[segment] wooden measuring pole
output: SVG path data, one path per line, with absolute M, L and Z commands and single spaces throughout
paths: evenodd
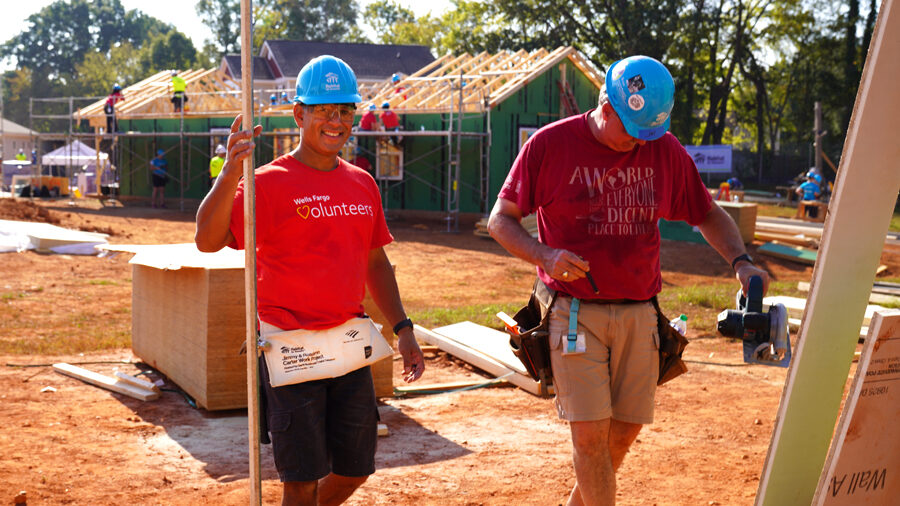
M 896 57 L 900 42 L 900 1 L 884 0 L 881 5 L 845 143 L 832 201 L 827 216 L 796 351 L 788 373 L 756 499 L 756 506 L 807 505 L 811 503 L 826 457 L 872 284 L 884 244 L 884 239 L 900 186 L 900 173 L 897 169 L 900 147 L 895 138 L 896 118 L 900 117 L 900 97 L 895 88 L 900 75 L 900 60 Z
M 250 504 L 256 506 L 261 505 L 260 441 L 258 372 L 256 323 L 257 319 L 256 267 L 255 202 L 254 158 L 252 154 L 244 162 L 244 222 L 245 254 L 245 308 L 247 363 L 249 462 Z M 241 74 L 243 130 L 253 131 L 252 61 L 251 0 L 241 0 Z

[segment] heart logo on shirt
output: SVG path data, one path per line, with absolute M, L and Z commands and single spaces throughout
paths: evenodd
M 307 219 L 309 215 L 310 211 L 310 209 L 309 205 L 305 205 L 297 208 L 297 212 L 303 219 Z

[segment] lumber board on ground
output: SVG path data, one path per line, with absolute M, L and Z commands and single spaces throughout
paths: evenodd
M 509 382 L 535 395 L 540 395 L 539 384 L 527 376 L 515 371 L 494 358 L 484 353 L 457 342 L 449 337 L 438 334 L 416 324 L 414 329 L 417 339 L 433 345 L 437 345 L 443 350 L 497 377 L 504 376 L 512 372 L 513 374 L 506 378 Z
M 476 380 L 469 380 L 420 385 L 402 386 L 394 388 L 395 393 L 399 394 L 420 393 L 432 393 L 445 392 L 470 387 L 478 386 L 493 381 L 492 385 L 504 385 L 508 383 L 506 380 L 489 380 L 480 379 Z
M 776 242 L 782 244 L 786 244 L 813 249 L 818 248 L 819 243 L 819 239 L 802 234 L 791 235 L 786 233 L 782 233 L 756 230 L 754 235 L 755 239 L 766 242 Z
M 817 252 L 811 249 L 802 247 L 783 244 L 773 241 L 760 246 L 757 250 L 761 254 L 794 261 L 810 265 L 814 265 L 817 257 Z
M 766 311 L 770 305 L 779 303 L 784 305 L 790 318 L 803 318 L 808 303 L 808 299 L 786 296 L 768 296 L 763 298 L 763 307 Z M 878 305 L 867 305 L 864 312 L 863 325 L 869 325 L 870 320 L 875 311 L 887 309 Z
M 873 290 L 873 292 L 869 294 L 869 301 L 871 304 L 882 305 L 888 304 L 889 305 L 896 305 L 900 306 L 900 296 L 879 293 Z M 798 290 L 808 292 L 810 288 L 810 283 L 801 281 L 798 284 Z
M 895 56 L 900 43 L 900 1 L 882 0 L 849 127 L 835 187 L 811 284 L 809 303 L 788 373 L 756 499 L 756 505 L 811 504 L 834 430 L 846 382 L 858 340 L 855 334 L 860 325 L 885 242 L 885 236 L 900 188 L 900 173 L 897 169 L 900 147 L 895 138 L 895 123 L 900 114 L 900 97 L 895 88 L 900 76 L 900 59 Z
M 466 321 L 432 329 L 433 332 L 450 338 L 457 342 L 483 353 L 498 361 L 508 368 L 524 375 L 528 374 L 521 362 L 514 354 L 509 345 L 510 338 L 507 333 L 479 325 L 469 321 Z
M 900 417 L 900 326 L 900 311 L 878 312 L 873 317 L 872 331 L 867 337 L 859 358 L 859 363 L 819 481 L 813 503 L 817 506 L 854 506 L 860 504 L 895 504 L 900 495 L 900 480 L 896 479 L 900 471 L 900 426 L 897 422 Z
M 114 374 L 118 380 L 138 387 L 147 390 L 155 392 L 160 392 L 159 388 L 156 384 L 134 376 L 124 373 L 120 371 L 116 371 Z
M 66 363 L 57 363 L 52 366 L 55 371 L 59 373 L 111 391 L 144 401 L 154 400 L 158 398 L 160 394 L 156 392 L 107 376 L 76 366 Z

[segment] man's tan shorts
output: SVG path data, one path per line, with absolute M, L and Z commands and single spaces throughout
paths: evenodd
M 585 334 L 585 352 L 580 354 L 563 354 L 568 331 L 571 297 L 559 296 L 553 306 L 549 324 L 551 357 L 559 418 L 571 421 L 589 421 L 610 418 L 634 424 L 647 424 L 653 421 L 654 398 L 658 376 L 658 343 L 657 316 L 652 303 L 612 304 L 601 304 L 582 301 L 579 309 L 577 332 Z

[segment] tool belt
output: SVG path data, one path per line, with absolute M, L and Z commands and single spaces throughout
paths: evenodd
M 682 354 L 688 343 L 686 338 L 669 324 L 669 319 L 662 313 L 656 295 L 651 300 L 657 314 L 657 323 L 659 339 L 659 373 L 657 385 L 661 385 L 679 376 L 687 371 L 687 367 L 682 359 Z
M 510 346 L 514 354 L 521 362 L 531 377 L 540 384 L 540 396 L 549 397 L 552 384 L 552 368 L 550 356 L 549 335 L 549 316 L 551 307 L 557 296 L 556 292 L 550 289 L 538 278 L 535 282 L 528 304 L 518 311 L 513 317 L 517 324 L 517 332 L 510 331 Z

